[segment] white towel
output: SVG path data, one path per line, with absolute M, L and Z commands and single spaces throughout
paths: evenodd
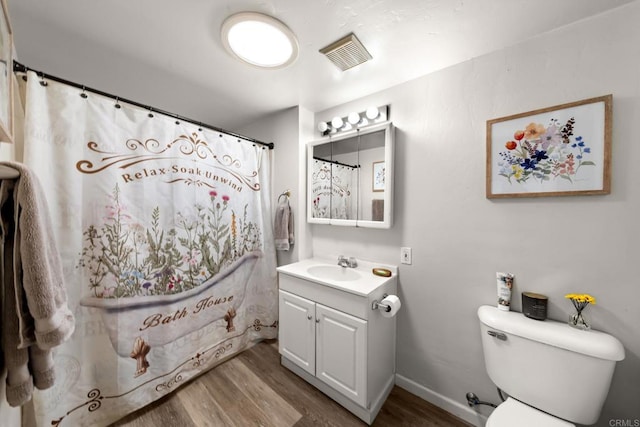
M 288 200 L 278 204 L 276 210 L 274 226 L 274 233 L 276 249 L 279 250 L 288 251 L 294 243 L 294 231 L 293 215 Z

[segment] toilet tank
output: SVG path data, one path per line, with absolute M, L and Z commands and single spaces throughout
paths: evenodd
M 481 306 L 478 310 L 486 370 L 494 384 L 511 396 L 529 405 L 563 419 L 580 424 L 594 424 L 598 419 L 609 389 L 616 362 L 624 359 L 624 348 L 618 339 L 605 333 L 593 330 L 587 331 L 579 330 L 564 323 L 551 320 L 539 321 L 525 317 L 522 313 L 501 311 L 491 306 Z

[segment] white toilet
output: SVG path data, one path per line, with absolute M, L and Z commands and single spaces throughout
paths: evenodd
M 578 330 L 565 323 L 550 320 L 540 321 L 527 318 L 522 313 L 501 311 L 491 306 L 481 306 L 478 310 L 486 369 L 492 381 L 510 397 L 499 405 L 488 418 L 486 427 L 570 427 L 576 423 L 589 425 L 597 422 L 609 389 L 616 362 L 624 359 L 624 348 L 617 338 L 595 330 L 587 331 Z

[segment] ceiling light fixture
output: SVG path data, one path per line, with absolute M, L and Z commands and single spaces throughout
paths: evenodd
M 282 22 L 270 16 L 255 12 L 241 12 L 231 16 L 223 22 L 221 30 L 221 39 L 225 48 L 232 56 L 246 63 L 260 68 L 275 69 L 283 68 L 294 62 L 298 55 L 298 42 L 293 32 Z

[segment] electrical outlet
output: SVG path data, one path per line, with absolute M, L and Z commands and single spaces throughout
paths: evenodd
M 412 264 L 412 249 L 409 247 L 402 247 L 401 250 L 401 263 L 404 264 Z

